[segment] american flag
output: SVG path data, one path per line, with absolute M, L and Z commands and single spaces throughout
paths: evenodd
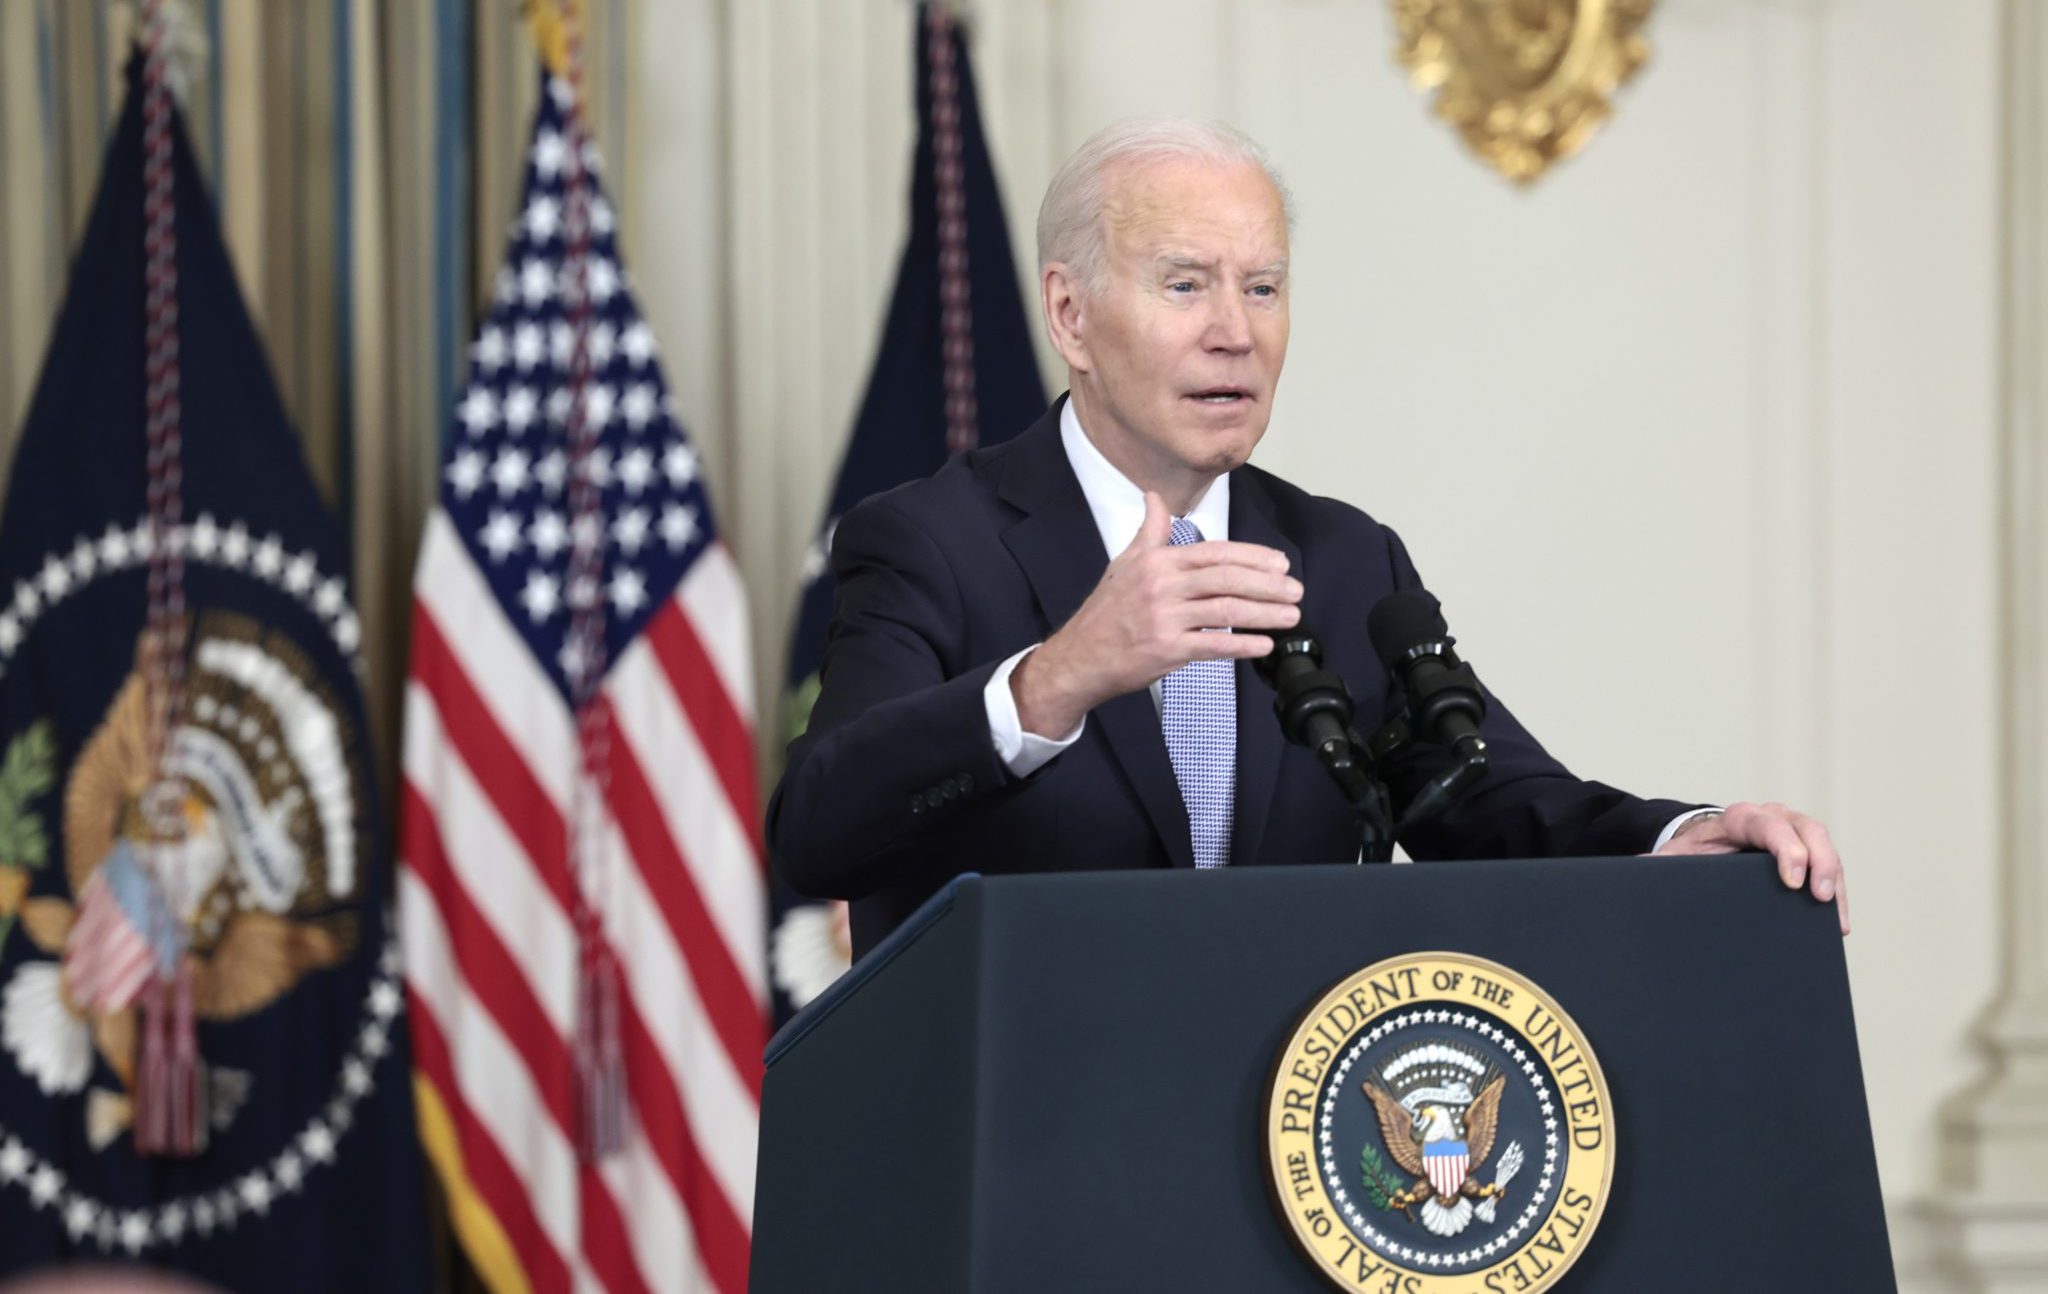
M 84 1009 L 114 1012 L 130 1007 L 140 996 L 155 971 L 174 962 L 178 950 L 170 945 L 165 921 L 151 919 L 161 905 L 129 842 L 121 841 L 101 867 L 95 870 L 78 895 L 76 925 L 66 944 L 63 975 L 65 989 L 71 1001 Z
M 613 217 L 565 80 L 545 76 L 527 157 L 521 209 L 456 409 L 439 492 L 416 574 L 413 653 L 406 699 L 399 906 L 425 1138 L 464 1250 L 492 1288 L 743 1291 L 746 1280 L 765 1007 L 765 881 L 758 838 L 746 610 L 735 566 L 715 529 L 695 450 L 675 417 L 647 327 L 619 265 Z M 630 1115 L 624 1149 L 602 1157 L 578 1154 L 578 893 L 594 908 L 623 975 L 620 1028 Z M 572 611 L 602 606 L 607 771 L 600 788 L 585 782 L 571 680 L 578 666 Z M 597 507 L 571 506 L 571 367 L 580 345 L 588 363 L 581 415 L 593 438 L 584 460 Z M 590 218 L 578 268 L 564 224 L 579 167 Z M 604 806 L 591 853 L 570 849 L 579 793 Z M 602 546 L 601 573 L 570 564 L 577 545 Z M 572 313 L 564 291 L 580 280 L 587 306 Z

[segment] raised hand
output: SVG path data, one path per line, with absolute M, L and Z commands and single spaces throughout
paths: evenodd
M 1302 584 L 1289 575 L 1286 555 L 1264 545 L 1219 541 L 1172 546 L 1172 517 L 1158 494 L 1146 493 L 1144 522 L 1130 545 L 1109 564 L 1100 582 L 1070 620 L 1020 663 L 1010 680 L 1024 730 L 1053 738 L 1071 731 L 1092 708 L 1118 695 L 1144 688 L 1192 660 L 1255 658 L 1271 652 L 1272 639 L 1260 633 L 1212 633 L 1212 629 L 1269 630 L 1291 627 L 1299 621 Z

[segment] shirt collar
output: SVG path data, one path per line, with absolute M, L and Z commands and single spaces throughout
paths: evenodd
M 1062 410 L 1060 422 L 1062 445 L 1076 475 L 1108 555 L 1113 558 L 1129 546 L 1144 521 L 1143 492 L 1111 463 L 1085 434 L 1070 396 Z M 1230 474 L 1218 475 L 1186 516 L 1207 540 L 1229 540 Z

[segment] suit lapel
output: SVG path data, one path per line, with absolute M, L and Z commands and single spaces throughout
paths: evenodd
M 1003 532 L 1003 542 L 1024 572 L 1048 629 L 1056 629 L 1072 616 L 1099 581 L 1110 559 L 1060 440 L 1059 422 L 1064 396 L 1039 423 L 1016 439 L 1006 456 L 998 495 L 1026 514 Z M 1147 691 L 1141 689 L 1098 706 L 1088 720 L 1101 726 L 1112 752 L 1128 778 L 1175 866 L 1193 867 L 1193 852 L 1187 814 L 1167 753 L 1157 712 Z
M 1236 783 L 1231 857 L 1233 865 L 1256 863 L 1273 797 L 1284 739 L 1273 708 L 1274 694 L 1249 661 L 1241 661 L 1237 673 L 1237 722 Z M 1231 477 L 1231 540 L 1261 544 L 1286 553 L 1293 576 L 1303 578 L 1299 548 L 1278 529 L 1271 501 L 1253 472 L 1240 470 Z

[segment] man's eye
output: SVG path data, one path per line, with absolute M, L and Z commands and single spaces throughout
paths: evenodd
M 1254 294 L 1264 297 L 1270 297 L 1277 296 L 1277 288 L 1270 284 L 1262 284 L 1254 286 L 1251 290 Z
M 1168 283 L 1168 291 L 1185 294 L 1193 291 L 1196 287 L 1190 280 L 1181 280 Z

